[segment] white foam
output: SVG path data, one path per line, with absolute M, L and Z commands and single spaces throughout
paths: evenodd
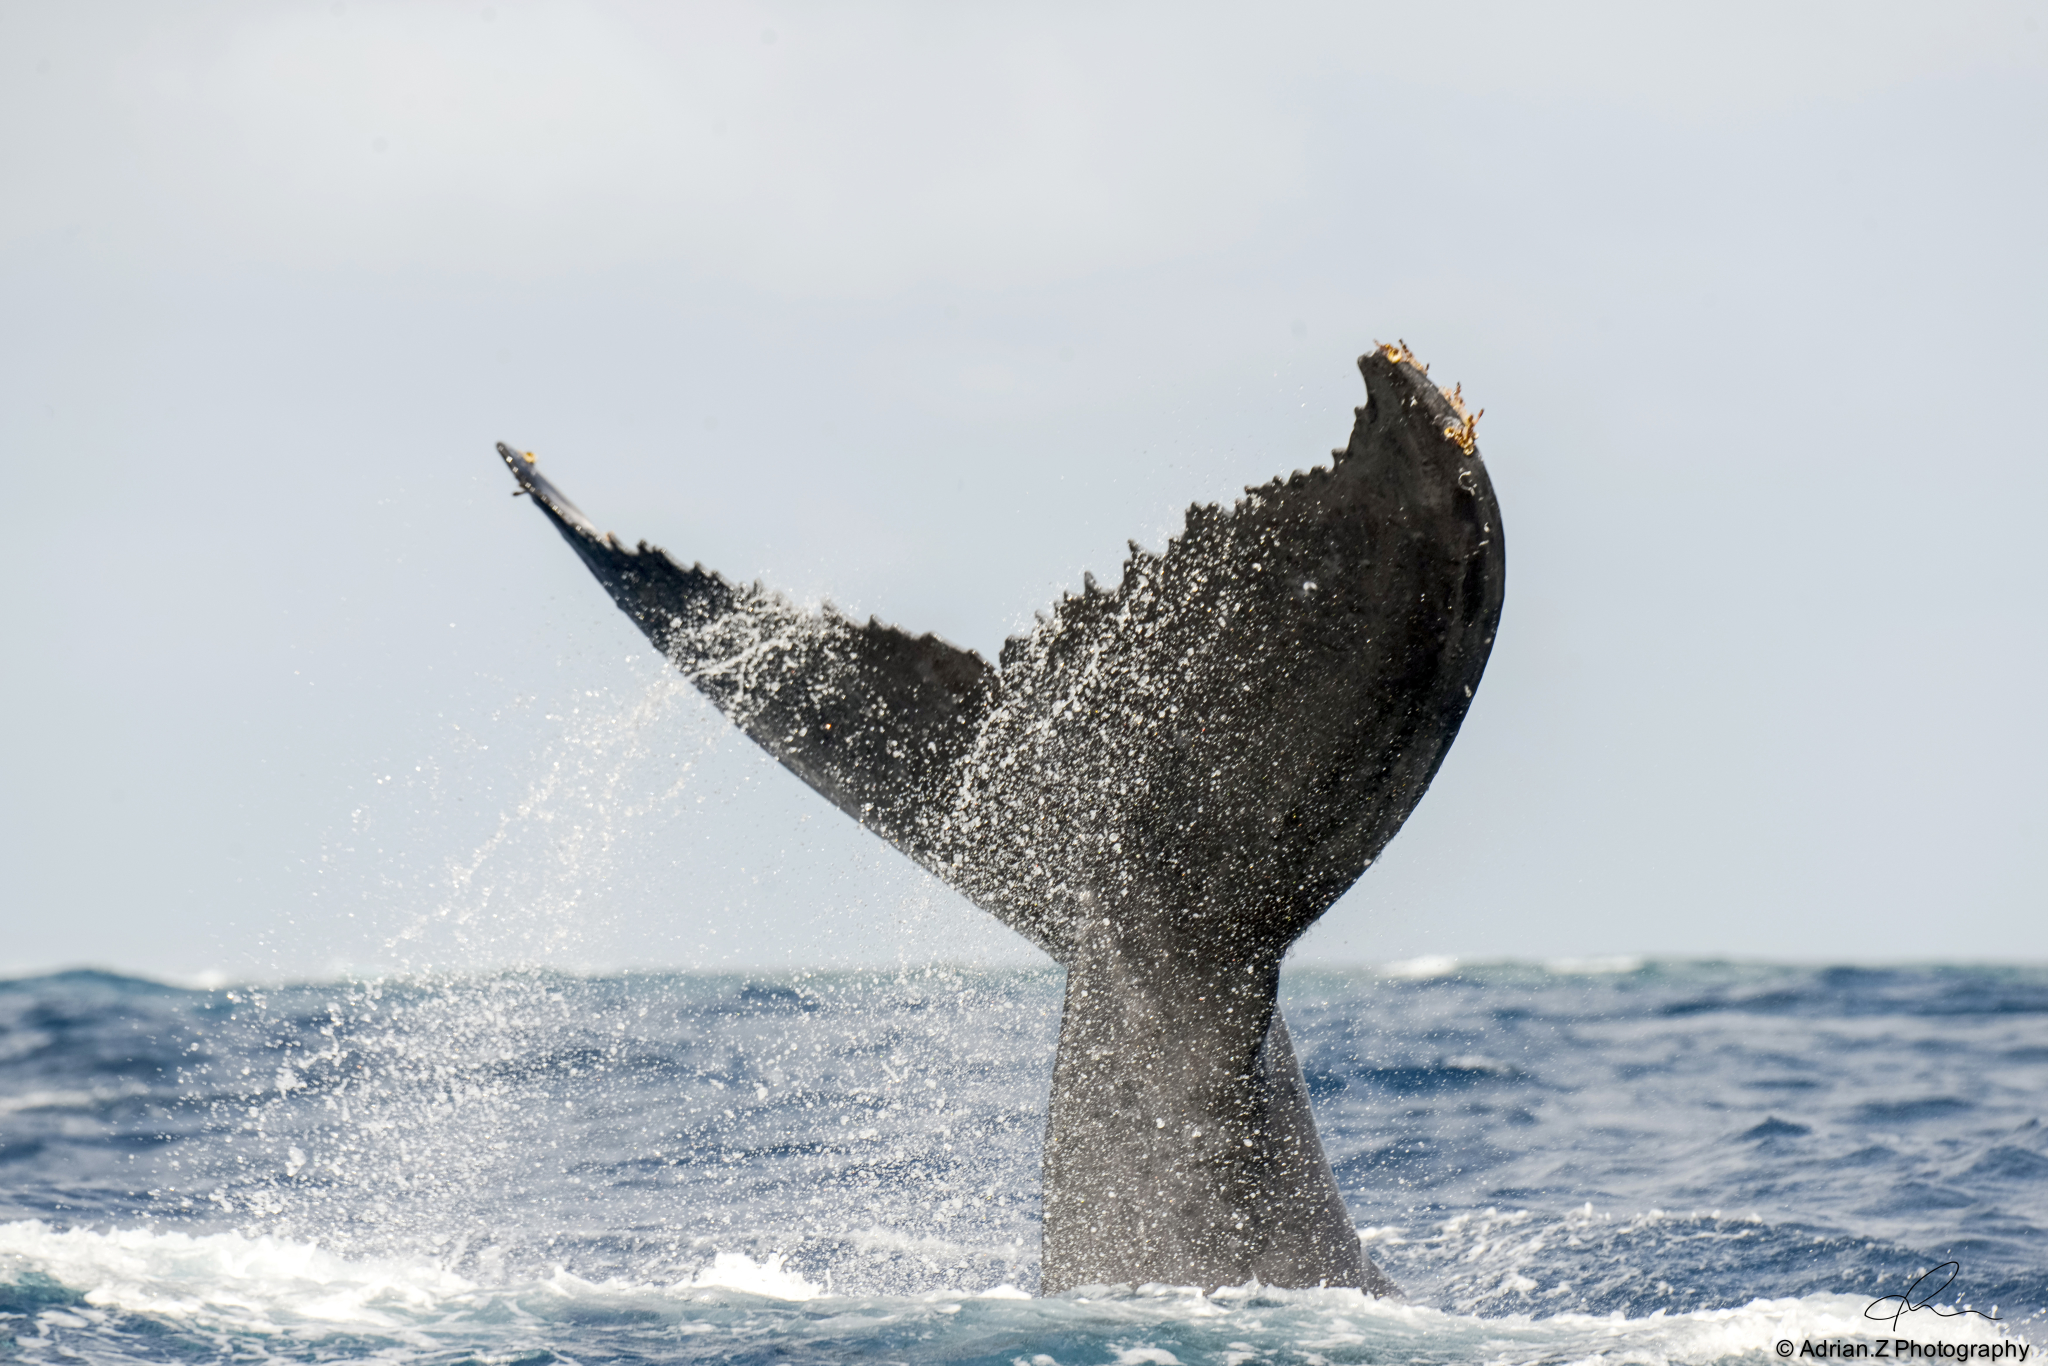
M 1644 958 L 1628 955 L 1612 955 L 1577 958 L 1562 958 L 1546 960 L 1543 965 L 1551 974 L 1572 976 L 1589 975 L 1625 975 L 1640 971 L 1645 965 Z
M 698 1289 L 719 1288 L 788 1301 L 807 1301 L 822 1294 L 821 1288 L 784 1267 L 785 1254 L 771 1253 L 763 1262 L 756 1262 L 745 1253 L 715 1253 L 713 1262 L 689 1280 L 678 1284 L 678 1288 Z
M 1452 955 L 1426 955 L 1415 958 L 1390 962 L 1383 965 L 1381 971 L 1384 976 L 1391 979 L 1418 980 L 1447 976 L 1455 972 L 1461 960 Z
M 0 1259 L 20 1261 L 80 1293 L 93 1306 L 185 1318 L 222 1319 L 259 1326 L 347 1325 L 395 1332 L 448 1298 L 474 1290 L 472 1283 L 433 1266 L 400 1260 L 343 1259 L 310 1244 L 270 1237 L 251 1238 L 232 1232 L 197 1236 L 141 1230 L 54 1230 L 36 1220 L 0 1225 Z
M 1205 1295 L 1181 1286 L 1097 1287 L 1069 1297 L 1033 1298 L 1009 1286 L 904 1297 L 835 1298 L 787 1267 L 779 1253 L 758 1261 L 742 1253 L 719 1253 L 696 1275 L 668 1286 L 586 1281 L 564 1271 L 525 1285 L 484 1287 L 426 1261 L 343 1257 L 292 1240 L 242 1235 L 70 1230 L 25 1222 L 0 1225 L 0 1280 L 36 1270 L 83 1294 L 88 1309 L 145 1313 L 199 1328 L 224 1327 L 299 1338 L 340 1333 L 375 1335 L 427 1347 L 474 1339 L 485 1323 L 515 1321 L 519 1334 L 576 1333 L 588 1307 L 631 1307 L 656 1314 L 663 1334 L 721 1332 L 723 1292 L 746 1296 L 748 1332 L 804 1338 L 812 1325 L 830 1323 L 835 1343 L 874 1355 L 899 1356 L 906 1341 L 930 1342 L 967 1302 L 980 1305 L 972 1332 L 985 1333 L 994 1316 L 1005 1332 L 1078 1334 L 1101 1343 L 1101 1358 L 1138 1366 L 1169 1366 L 1188 1351 L 1179 1335 L 1202 1324 L 1202 1335 L 1228 1335 L 1233 1360 L 1312 1358 L 1327 1352 L 1428 1363 L 1531 1360 L 1697 1366 L 1734 1359 L 1775 1361 L 1774 1344 L 1912 1337 L 1922 1342 L 1997 1343 L 2014 1327 L 1979 1318 L 1920 1315 L 1895 1330 L 1862 1317 L 1868 1296 L 1819 1294 L 1674 1315 L 1515 1314 L 1484 1318 L 1414 1304 L 1372 1300 L 1357 1290 L 1276 1290 L 1249 1284 Z M 80 1330 L 86 1310 L 53 1305 L 38 1316 L 47 1328 Z
M 128 1084 L 117 1087 L 104 1087 L 87 1090 L 48 1090 L 30 1091 L 10 1096 L 0 1096 L 0 1116 L 31 1111 L 57 1109 L 89 1109 L 99 1105 L 148 1093 L 149 1087 L 136 1084 Z

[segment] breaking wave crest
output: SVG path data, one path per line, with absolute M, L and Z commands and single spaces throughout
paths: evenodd
M 785 1268 L 779 1259 L 718 1252 L 692 1274 L 668 1284 L 583 1279 L 566 1271 L 504 1284 L 478 1283 L 431 1261 L 341 1257 L 311 1244 L 269 1236 L 70 1230 L 24 1221 L 0 1226 L 0 1311 L 9 1314 L 15 1352 L 26 1361 L 421 1360 L 519 1362 L 558 1360 L 979 1360 L 1058 1364 L 1302 1361 L 1710 1363 L 1773 1360 L 1775 1343 L 1871 1338 L 1863 1297 L 1817 1294 L 1679 1314 L 1514 1314 L 1482 1318 L 1419 1305 L 1374 1301 L 1350 1290 L 1285 1291 L 1251 1286 L 1208 1294 L 1166 1286 L 1088 1288 L 1056 1299 L 1033 1299 L 1008 1286 L 887 1297 L 835 1295 Z M 2006 1326 L 1966 1317 L 1912 1326 L 1919 1341 L 1987 1344 L 2005 1340 Z

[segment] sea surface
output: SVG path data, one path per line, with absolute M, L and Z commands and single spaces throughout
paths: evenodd
M 0 982 L 0 1354 L 28 1362 L 788 1362 L 1193 1363 L 1774 1361 L 1803 1345 L 1893 1338 L 1990 1345 L 2048 1338 L 2048 969 L 2015 967 L 1858 968 L 1617 961 L 1550 965 L 1419 963 L 1359 972 L 1291 972 L 1283 995 L 1330 1155 L 1368 1250 L 1406 1291 L 1398 1304 L 1343 1291 L 1113 1286 L 1038 1299 L 1039 1153 L 1062 984 L 1057 972 L 927 969 L 862 974 L 565 976 L 539 972 L 195 990 L 88 972 Z M 1864 1316 L 1875 1296 L 1906 1293 L 1932 1306 L 1883 1325 Z

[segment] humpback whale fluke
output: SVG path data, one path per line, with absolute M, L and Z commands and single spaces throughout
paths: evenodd
M 749 736 L 826 798 L 1049 953 L 1069 971 L 1045 1151 L 1043 1291 L 1096 1283 L 1335 1285 L 1394 1291 L 1363 1252 L 1324 1155 L 1276 995 L 1283 953 L 1368 867 L 1422 796 L 1461 724 L 1492 648 L 1506 571 L 1500 517 L 1461 394 L 1440 392 L 1404 345 L 1380 347 L 1359 360 L 1369 399 L 1332 463 L 1251 489 L 1230 508 L 1197 505 L 1160 555 L 1133 547 L 1120 584 L 1071 596 L 991 664 L 936 637 L 814 612 L 601 532 L 539 474 L 530 455 L 497 447 L 521 485 L 645 635 Z

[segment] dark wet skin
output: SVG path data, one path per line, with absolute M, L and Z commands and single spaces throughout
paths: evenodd
M 1498 508 L 1463 409 L 1400 347 L 1382 347 L 1359 360 L 1369 399 L 1331 464 L 1250 490 L 1232 509 L 1197 506 L 1161 555 L 1134 550 L 1118 586 L 1066 598 L 1036 630 L 1005 644 L 998 668 L 935 637 L 813 612 L 598 531 L 516 450 L 498 447 L 512 472 L 630 618 L 746 733 L 822 795 L 1049 953 L 1069 971 L 1045 1152 L 1043 1293 L 1109 1283 L 1331 1285 L 1394 1293 L 1361 1248 L 1323 1152 L 1275 995 L 1284 952 L 1368 867 L 1420 799 L 1462 723 L 1492 646 L 1503 599 L 1506 561 Z

